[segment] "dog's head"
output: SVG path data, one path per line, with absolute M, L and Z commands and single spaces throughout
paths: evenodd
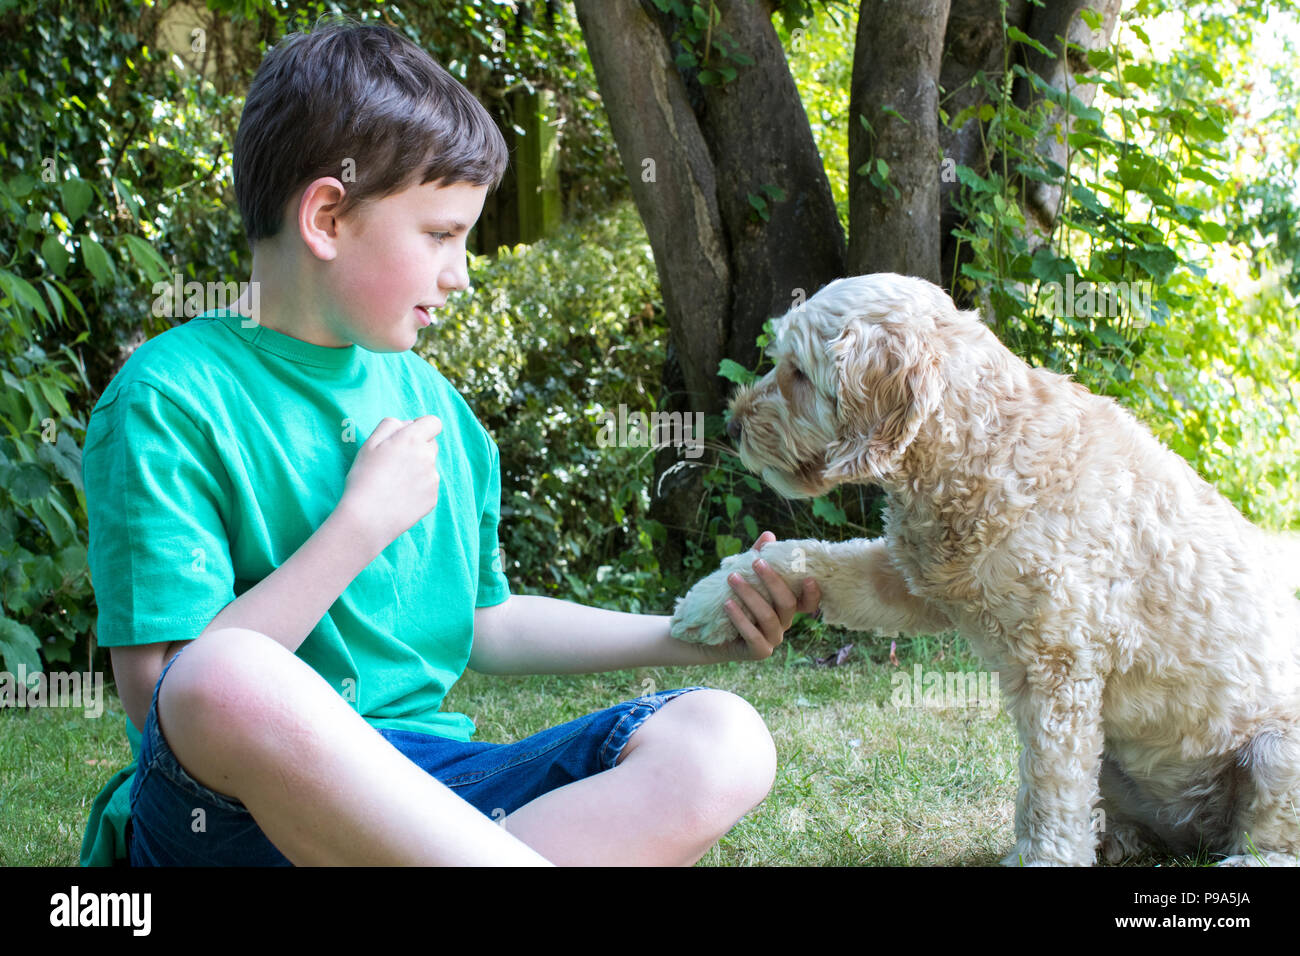
M 937 286 L 918 278 L 882 273 L 835 280 L 777 321 L 775 341 L 770 351 L 776 367 L 758 383 L 740 390 L 732 400 L 729 433 L 737 441 L 743 463 L 786 497 L 815 497 L 844 482 L 883 482 L 896 473 L 903 456 L 927 421 L 942 413 L 949 329 L 955 322 L 972 322 L 986 332 L 972 313 L 958 313 L 950 298 Z

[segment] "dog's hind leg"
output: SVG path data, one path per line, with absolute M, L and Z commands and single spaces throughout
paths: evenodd
M 1115 864 L 1153 848 L 1163 848 L 1163 840 L 1151 829 L 1150 822 L 1154 816 L 1150 802 L 1142 796 L 1136 785 L 1113 757 L 1103 753 L 1099 784 L 1101 800 L 1091 815 L 1091 826 L 1100 839 L 1099 854 L 1107 864 Z
M 1237 761 L 1247 780 L 1249 792 L 1244 794 L 1228 856 L 1220 865 L 1231 866 L 1269 865 L 1300 866 L 1300 727 L 1291 722 L 1280 722 L 1257 732 L 1239 752 Z

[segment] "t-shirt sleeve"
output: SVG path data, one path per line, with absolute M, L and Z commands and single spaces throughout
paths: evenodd
M 97 641 L 106 647 L 193 639 L 234 597 L 234 570 L 220 504 L 228 500 L 226 468 L 209 441 L 186 412 L 151 384 L 135 382 L 125 386 L 111 403 L 93 413 L 83 456 L 83 474 L 89 525 L 88 559 L 98 610 Z
M 479 529 L 479 563 L 478 586 L 475 607 L 495 606 L 505 601 L 510 595 L 509 584 L 504 572 L 503 556 L 499 546 L 498 531 L 501 495 L 501 481 L 499 452 L 495 443 L 484 430 L 489 446 L 489 472 L 483 512 Z

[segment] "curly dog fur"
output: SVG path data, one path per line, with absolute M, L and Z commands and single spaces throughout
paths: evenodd
M 884 538 L 843 542 L 785 541 L 766 546 L 761 555 L 797 589 L 806 576 L 818 580 L 828 623 L 886 634 L 958 630 L 994 670 L 1022 742 L 1014 847 L 1006 863 L 1091 865 L 1099 848 L 1108 862 L 1156 844 L 1179 853 L 1207 849 L 1237 862 L 1294 863 L 1300 850 L 1300 607 L 1279 540 L 1257 529 L 1122 407 L 1053 372 L 1028 366 L 1004 347 L 974 312 L 958 311 L 943 290 L 918 278 L 881 274 L 836 280 L 780 321 L 772 373 L 734 397 L 731 430 L 746 466 L 787 497 L 819 496 L 842 482 L 876 483 L 887 493 Z M 761 591 L 749 553 L 731 558 L 679 602 L 672 624 L 675 637 L 711 643 L 736 636 L 721 604 L 732 595 L 725 576 L 738 570 Z M 1104 810 L 1105 831 L 1092 827 L 1096 807 Z

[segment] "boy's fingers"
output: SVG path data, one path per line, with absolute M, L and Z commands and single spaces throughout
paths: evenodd
M 432 441 L 442 433 L 442 420 L 436 415 L 422 415 L 406 427 L 415 429 L 415 433 L 426 441 Z
M 771 596 L 771 604 L 777 611 L 781 621 L 787 628 L 797 610 L 798 600 L 794 593 L 781 576 L 765 562 L 758 558 L 753 565 L 755 571 L 765 583 Z
M 822 597 L 822 593 L 815 579 L 807 578 L 804 582 L 803 592 L 798 603 L 797 610 L 804 613 L 815 613 L 819 608 Z
M 436 415 L 424 415 L 410 422 L 406 427 L 413 437 L 425 441 L 432 441 L 442 432 L 442 422 Z
M 730 600 L 724 603 L 724 609 L 742 637 L 748 645 L 754 659 L 763 660 L 771 656 L 773 648 L 740 608 L 735 601 Z
M 366 441 L 366 444 L 382 442 L 409 423 L 405 421 L 390 417 L 385 417 L 376 426 Z
M 751 585 L 738 575 L 728 578 L 733 590 L 750 610 L 758 627 L 766 634 L 774 625 L 780 628 L 781 620 L 771 604 Z
M 771 531 L 764 531 L 756 541 L 751 550 L 760 551 L 762 547 L 776 540 L 776 536 Z

